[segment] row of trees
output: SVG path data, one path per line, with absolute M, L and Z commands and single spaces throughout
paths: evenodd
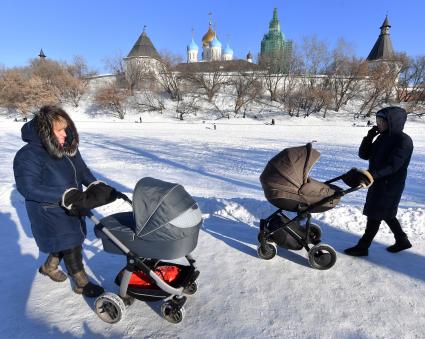
M 93 98 L 93 104 L 124 119 L 127 109 L 141 111 L 163 111 L 170 101 L 181 119 L 188 114 L 196 113 L 202 107 L 209 107 L 223 118 L 244 114 L 255 104 L 255 110 L 278 110 L 296 116 L 319 113 L 325 116 L 329 110 L 338 111 L 354 99 L 359 104 L 357 116 L 368 116 L 382 105 L 403 103 L 409 111 L 422 115 L 425 107 L 425 56 L 410 58 L 400 53 L 390 62 L 370 63 L 356 57 L 350 45 L 341 39 L 334 49 L 330 49 L 326 44 L 313 37 L 306 38 L 300 48 L 295 48 L 292 57 L 284 63 L 277 58 L 261 58 L 259 67 L 249 67 L 241 63 L 229 73 L 220 63 L 211 63 L 207 71 L 196 71 L 196 67 L 175 67 L 182 62 L 181 58 L 169 52 L 162 53 L 160 61 L 136 61 L 125 64 L 122 55 L 106 60 L 106 65 L 112 73 L 116 75 L 116 80 L 96 89 Z M 27 67 L 0 70 L 0 107 L 16 110 L 25 115 L 33 109 L 47 103 L 71 103 L 77 107 L 81 98 L 88 88 L 88 76 L 93 74 L 81 57 L 76 57 L 71 64 L 49 60 L 33 59 Z
M 4 107 L 10 111 L 18 111 L 25 117 L 36 108 L 46 104 L 57 104 L 70 103 L 76 107 L 78 107 L 82 95 L 86 92 L 89 81 L 86 77 L 94 74 L 94 71 L 90 71 L 84 59 L 80 56 L 76 56 L 72 63 L 67 63 L 44 59 L 36 59 L 30 60 L 29 65 L 25 67 L 18 67 L 10 69 L 0 69 L 0 107 Z
M 208 71 L 196 72 L 196 68 L 183 68 L 177 72 L 174 66 L 182 60 L 170 53 L 162 53 L 162 62 L 153 67 L 148 63 L 127 64 L 125 81 L 119 81 L 99 91 L 96 97 L 99 105 L 112 109 L 119 107 L 116 111 L 123 118 L 126 106 L 142 110 L 154 110 L 163 111 L 167 97 L 175 102 L 175 109 L 182 119 L 185 114 L 196 112 L 201 102 L 206 102 L 223 117 L 245 113 L 251 104 L 255 103 L 267 109 L 274 108 L 295 116 L 305 116 L 320 112 L 324 117 L 329 110 L 338 111 L 354 99 L 359 103 L 357 116 L 369 116 L 381 106 L 389 104 L 404 104 L 409 111 L 422 115 L 425 107 L 425 56 L 410 58 L 403 54 L 396 55 L 393 60 L 385 62 L 368 62 L 355 56 L 350 45 L 341 39 L 333 50 L 329 49 L 326 44 L 313 37 L 305 39 L 301 48 L 294 50 L 292 58 L 285 63 L 276 58 L 260 59 L 261 70 L 249 71 L 244 65 L 230 73 L 223 70 L 220 63 L 210 66 Z M 124 73 L 123 58 L 116 58 L 114 62 L 110 62 L 111 69 L 120 75 Z M 225 98 L 219 95 L 225 93 Z

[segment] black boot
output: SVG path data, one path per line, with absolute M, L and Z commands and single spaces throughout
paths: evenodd
M 366 247 L 360 244 L 357 244 L 356 246 L 349 248 L 345 249 L 344 252 L 346 254 L 352 256 L 360 257 L 363 256 L 368 256 L 368 247 Z
M 60 257 L 52 254 L 51 255 L 50 253 L 45 262 L 39 269 L 39 273 L 40 273 L 49 277 L 54 281 L 57 282 L 63 282 L 67 279 L 67 275 L 62 271 L 59 269 Z
M 395 242 L 395 244 L 386 248 L 388 252 L 395 253 L 411 248 L 412 246 L 412 245 L 408 239 L 407 237 L 403 239 Z
M 75 293 L 83 295 L 87 297 L 92 298 L 100 296 L 104 291 L 102 287 L 97 285 L 90 282 L 84 269 L 82 257 L 82 248 L 83 247 L 79 246 L 72 249 L 63 251 L 65 265 L 74 283 L 74 287 L 73 289 Z
M 85 271 L 83 270 L 81 271 L 71 275 L 73 279 L 75 285 L 73 289 L 75 293 L 91 298 L 94 298 L 99 296 L 104 293 L 104 288 L 91 282 L 90 282 Z

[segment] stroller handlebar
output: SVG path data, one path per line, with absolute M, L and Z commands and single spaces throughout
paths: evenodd
M 348 194 L 356 190 L 364 188 L 369 188 L 373 184 L 374 180 L 372 176 L 369 171 L 353 168 L 351 170 L 337 177 L 331 179 L 325 182 L 325 184 L 329 184 L 339 180 L 341 180 L 351 188 L 346 190 L 345 190 Z M 353 176 L 353 172 L 355 176 L 355 180 L 347 180 L 347 174 Z
M 117 194 L 117 199 L 121 199 L 125 201 L 131 205 L 132 207 L 132 201 L 128 196 L 121 192 L 117 191 L 116 190 Z
M 342 179 L 344 175 L 341 175 L 339 176 L 324 182 L 325 184 L 329 184 L 337 181 Z

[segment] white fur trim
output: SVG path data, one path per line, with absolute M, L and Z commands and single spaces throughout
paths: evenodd
M 70 188 L 68 189 L 63 193 L 62 198 L 61 206 L 62 206 L 68 210 L 71 210 L 72 208 L 72 204 L 68 205 L 69 206 L 65 205 L 64 199 L 65 201 L 65 197 L 67 193 L 73 190 L 79 190 L 76 188 Z
M 373 177 L 369 171 L 355 168 L 352 169 L 354 169 L 363 175 L 368 179 L 369 183 L 369 184 L 362 182 L 360 186 L 363 188 L 369 188 L 374 182 L 374 181 Z
M 106 185 L 106 183 L 102 181 L 97 180 L 93 182 L 88 185 L 87 189 L 91 187 L 92 186 L 96 185 L 100 183 L 102 183 Z

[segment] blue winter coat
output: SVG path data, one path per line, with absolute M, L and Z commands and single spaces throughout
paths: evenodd
M 67 215 L 65 211 L 60 205 L 62 195 L 65 190 L 72 187 L 82 189 L 82 185 L 88 186 L 92 182 L 96 180 L 84 162 L 77 148 L 75 148 L 74 157 L 64 154 L 59 158 L 46 150 L 46 142 L 43 143 L 37 130 L 33 119 L 22 127 L 22 140 L 28 143 L 16 153 L 13 166 L 17 189 L 25 198 L 26 207 L 33 234 L 40 251 L 47 253 L 57 252 L 75 247 L 82 244 L 86 235 L 86 226 L 83 218 Z
M 405 182 L 407 175 L 407 170 L 413 151 L 413 143 L 411 138 L 403 132 L 404 125 L 407 117 L 404 110 L 396 108 L 388 109 L 387 120 L 389 127 L 385 132 L 380 134 L 375 141 L 367 137 L 364 138 L 359 149 L 359 157 L 365 160 L 369 160 L 369 169 L 375 181 L 368 191 L 364 208 L 363 213 L 370 218 L 379 220 L 383 220 L 395 217 L 397 213 L 399 203 L 405 186 Z

